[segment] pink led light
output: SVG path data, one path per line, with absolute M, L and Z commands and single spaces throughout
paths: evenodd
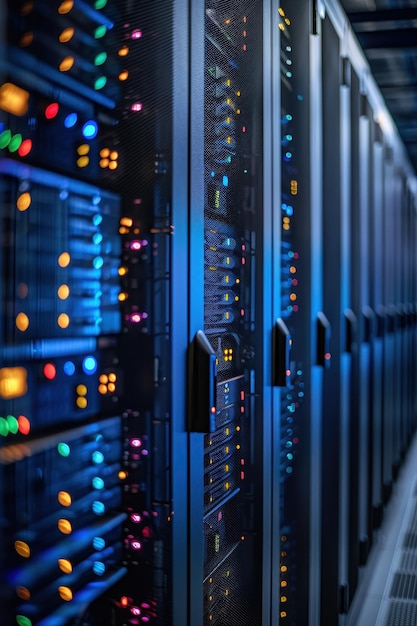
M 131 548 L 136 551 L 140 550 L 142 547 L 141 543 L 137 540 L 132 540 L 130 543 Z
M 142 518 L 141 518 L 140 514 L 136 513 L 132 513 L 134 514 L 131 514 L 130 518 L 133 523 L 140 523 Z
M 131 34 L 131 38 L 135 40 L 140 39 L 142 36 L 142 31 L 139 29 L 135 29 Z
M 132 313 L 129 318 L 131 323 L 140 323 L 142 319 L 141 315 L 138 313 Z
M 142 243 L 138 240 L 134 240 L 130 242 L 130 249 L 132 250 L 136 250 L 136 251 L 141 249 L 142 245 Z
M 138 112 L 142 110 L 142 104 L 138 102 L 136 102 L 131 105 L 131 111 L 134 112 Z
M 141 611 L 139 607 L 135 606 L 132 606 L 130 610 L 133 615 L 137 616 L 141 615 Z
M 130 440 L 130 446 L 137 448 L 142 446 L 142 442 L 141 439 L 137 438 L 134 438 Z

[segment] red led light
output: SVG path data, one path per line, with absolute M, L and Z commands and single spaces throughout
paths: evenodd
M 23 141 L 18 149 L 18 152 L 19 156 L 24 157 L 28 155 L 32 149 L 32 141 L 31 139 L 27 139 Z
M 31 428 L 29 419 L 26 417 L 22 415 L 21 414 L 18 418 L 18 424 L 19 432 L 23 434 L 24 435 L 28 435 L 30 432 L 30 428 Z
M 43 369 L 44 376 L 49 380 L 53 380 L 56 376 L 56 368 L 54 364 L 52 363 L 46 363 Z
M 122 596 L 120 600 L 120 603 L 122 607 L 127 607 L 129 603 L 129 601 L 128 597 L 124 596 Z
M 45 110 L 45 115 L 46 119 L 52 119 L 56 117 L 59 111 L 59 104 L 55 102 L 47 106 Z
M 145 538 L 150 538 L 152 537 L 152 533 L 151 529 L 147 526 L 142 529 L 142 536 Z

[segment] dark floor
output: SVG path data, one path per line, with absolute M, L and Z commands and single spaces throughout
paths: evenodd
M 346 626 L 417 626 L 417 436 L 413 441 L 394 487 L 391 499 L 386 509 L 383 523 L 378 532 L 366 566 L 361 573 L 361 581 L 346 622 Z

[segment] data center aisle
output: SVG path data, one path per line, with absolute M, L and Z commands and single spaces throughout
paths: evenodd
M 415 626 L 417 622 L 417 436 L 415 435 L 393 488 L 392 496 L 387 506 L 382 525 L 378 532 L 366 566 L 362 573 L 361 580 L 346 622 L 346 626 Z

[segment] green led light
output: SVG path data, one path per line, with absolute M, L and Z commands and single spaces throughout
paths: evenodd
M 95 66 L 99 66 L 104 64 L 106 62 L 107 58 L 107 54 L 106 52 L 102 52 L 98 54 L 97 54 L 94 60 L 94 62 Z
M 19 429 L 18 421 L 15 416 L 9 415 L 6 418 L 7 423 L 9 431 L 13 434 L 17 434 L 17 433 Z
M 57 447 L 58 451 L 59 454 L 64 457 L 68 457 L 70 454 L 70 448 L 68 444 L 61 442 L 60 442 Z
M 0 133 L 0 149 L 2 149 L 6 148 L 9 144 L 11 140 L 12 134 L 11 136 L 11 131 L 8 129 Z
M 32 621 L 28 618 L 22 615 L 16 615 L 16 621 L 18 625 L 19 626 L 32 626 Z
M 107 78 L 104 76 L 100 76 L 94 83 L 94 88 L 95 90 L 99 90 L 103 88 L 106 84 L 107 82 Z
M 95 0 L 94 7 L 97 10 L 99 10 L 103 8 L 107 5 L 107 0 Z
M 106 26 L 102 25 L 101 25 L 97 27 L 94 32 L 94 38 L 97 39 L 103 38 L 106 34 L 107 33 L 107 29 Z
M 22 143 L 23 139 L 21 134 L 17 132 L 11 139 L 8 146 L 9 151 L 13 153 L 17 151 Z
M 5 418 L 1 417 L 0 418 L 0 436 L 4 436 L 4 437 L 8 436 L 9 432 L 9 429 L 8 424 Z

